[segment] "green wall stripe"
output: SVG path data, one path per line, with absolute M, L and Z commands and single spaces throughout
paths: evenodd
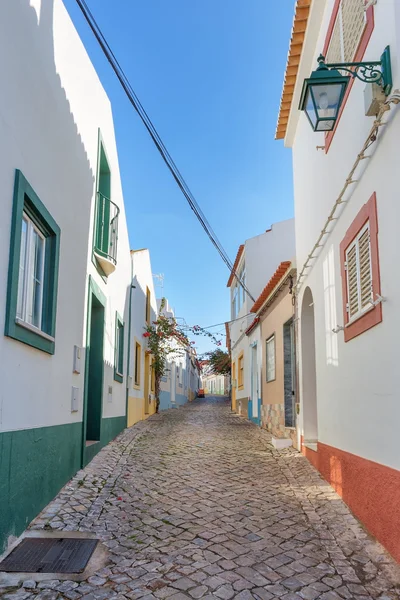
M 58 493 L 63 486 L 72 478 L 81 467 L 82 437 L 82 421 L 77 423 L 0 433 L 0 554 L 5 550 L 9 535 L 19 536 L 29 524 Z M 91 461 L 97 452 L 117 436 L 126 426 L 126 415 L 117 417 L 103 418 L 101 424 L 101 438 L 99 442 L 85 449 L 84 456 L 84 465 Z

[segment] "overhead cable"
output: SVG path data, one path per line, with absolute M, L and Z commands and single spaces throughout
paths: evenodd
M 89 8 L 85 0 L 76 0 L 76 1 L 101 48 L 116 75 L 128 98 L 141 119 L 163 159 L 192 210 L 212 243 L 231 273 L 235 276 L 236 280 L 250 298 L 255 302 L 255 300 L 244 283 L 239 277 L 234 268 L 234 266 L 210 225 L 186 182 L 168 151 L 150 118 L 140 101 L 106 39 Z

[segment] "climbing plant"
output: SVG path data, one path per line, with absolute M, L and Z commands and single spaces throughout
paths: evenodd
M 154 390 L 156 401 L 156 413 L 159 409 L 160 399 L 160 385 L 161 379 L 166 373 L 168 360 L 174 357 L 184 354 L 188 348 L 192 347 L 195 343 L 194 341 L 190 342 L 187 333 L 191 333 L 196 336 L 203 335 L 211 339 L 217 346 L 221 345 L 221 341 L 213 334 L 197 325 L 191 326 L 184 325 L 179 325 L 175 318 L 166 316 L 162 314 L 166 299 L 162 299 L 157 320 L 146 326 L 143 335 L 147 340 L 148 351 L 152 356 L 152 368 L 154 371 Z

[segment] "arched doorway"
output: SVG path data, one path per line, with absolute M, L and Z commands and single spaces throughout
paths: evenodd
M 318 439 L 317 395 L 316 382 L 316 367 L 315 334 L 314 302 L 311 290 L 308 286 L 304 292 L 301 313 L 301 343 L 302 365 L 302 392 L 304 443 L 316 443 Z

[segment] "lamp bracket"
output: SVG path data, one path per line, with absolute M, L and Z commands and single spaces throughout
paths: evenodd
M 319 64 L 324 63 L 328 69 L 333 68 L 342 71 L 344 71 L 354 78 L 356 78 L 365 83 L 375 83 L 381 85 L 386 96 L 390 94 L 392 87 L 391 60 L 389 45 L 387 46 L 384 51 L 379 61 L 358 62 L 338 63 L 325 63 L 324 57 L 320 56 L 318 60 Z

